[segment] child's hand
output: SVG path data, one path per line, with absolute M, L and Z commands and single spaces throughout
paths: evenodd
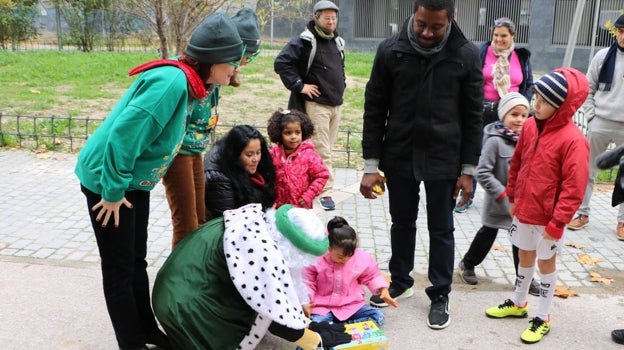
M 298 202 L 300 207 L 305 208 L 307 207 L 307 203 L 303 198 L 299 198 Z
M 545 232 L 544 232 L 541 239 L 538 240 L 536 247 L 536 252 L 538 260 L 549 260 L 553 258 L 557 252 L 557 245 L 556 240 L 549 235 Z
M 380 291 L 380 298 L 389 305 L 394 307 L 398 307 L 398 302 L 390 296 L 388 289 L 389 288 L 382 288 Z
M 310 303 L 308 304 L 303 304 L 302 307 L 303 311 L 305 315 L 305 316 L 309 318 L 311 314 L 313 307 L 315 307 L 315 304 Z

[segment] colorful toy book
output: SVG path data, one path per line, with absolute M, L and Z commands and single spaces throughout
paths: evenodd
M 389 350 L 387 337 L 384 334 L 373 321 L 366 321 L 364 322 L 345 324 L 346 332 L 352 335 L 352 341 L 349 343 L 340 345 L 332 348 L 332 350 Z

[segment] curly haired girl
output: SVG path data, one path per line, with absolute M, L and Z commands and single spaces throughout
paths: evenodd
M 267 129 L 270 141 L 275 144 L 270 150 L 276 174 L 276 208 L 284 204 L 290 204 L 304 208 L 312 208 L 313 201 L 322 191 L 329 177 L 329 172 L 321 158 L 316 152 L 313 144 L 310 139 L 315 130 L 311 120 L 305 113 L 295 110 L 280 110 L 272 114 L 269 120 Z

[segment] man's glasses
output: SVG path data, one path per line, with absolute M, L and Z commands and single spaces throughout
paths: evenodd
M 246 63 L 250 63 L 260 54 L 260 50 L 257 51 L 253 53 L 249 52 L 245 53 L 245 55 L 247 59 Z

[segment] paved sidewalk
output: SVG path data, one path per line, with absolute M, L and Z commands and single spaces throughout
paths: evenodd
M 117 349 L 102 297 L 98 253 L 87 213 L 86 203 L 73 172 L 76 155 L 61 153 L 36 153 L 0 150 L 0 162 L 3 170 L 0 182 L 0 337 L 1 349 Z M 624 243 L 615 238 L 616 210 L 610 206 L 611 191 L 594 193 L 590 226 L 578 231 L 567 231 L 565 240 L 577 246 L 566 246 L 558 261 L 560 283 L 580 293 L 579 297 L 555 300 L 551 334 L 532 348 L 623 348 L 609 340 L 612 328 L 624 328 L 624 291 L 621 286 L 624 280 Z M 491 320 L 482 315 L 484 309 L 511 296 L 514 276 L 510 245 L 505 233 L 501 231 L 497 243 L 503 250 L 493 250 L 476 272 L 480 279 L 478 286 L 467 286 L 457 277 L 450 297 L 452 322 L 448 330 L 432 331 L 424 324 L 430 303 L 425 295 L 428 248 L 429 244 L 423 199 L 419 219 L 414 275 L 416 293 L 414 297 L 403 301 L 398 309 L 387 309 L 387 323 L 383 330 L 389 337 L 391 349 L 463 349 L 520 347 L 519 335 L 528 320 Z M 361 247 L 375 255 L 384 270 L 390 255 L 388 199 L 386 194 L 375 200 L 364 199 L 359 193 L 360 172 L 352 169 L 336 169 L 335 199 L 337 206 L 335 211 L 316 210 L 323 221 L 340 214 L 359 230 Z M 171 227 L 169 211 L 162 185 L 158 185 L 152 193 L 148 250 L 148 268 L 152 279 L 170 252 Z M 465 252 L 479 227 L 483 190 L 478 188 L 474 207 L 462 214 L 455 214 L 456 262 Z M 590 271 L 615 279 L 611 285 L 591 282 Z M 581 265 L 577 260 L 583 252 L 598 261 L 596 266 Z M 275 349 L 277 342 L 269 336 L 263 344 L 263 349 Z

